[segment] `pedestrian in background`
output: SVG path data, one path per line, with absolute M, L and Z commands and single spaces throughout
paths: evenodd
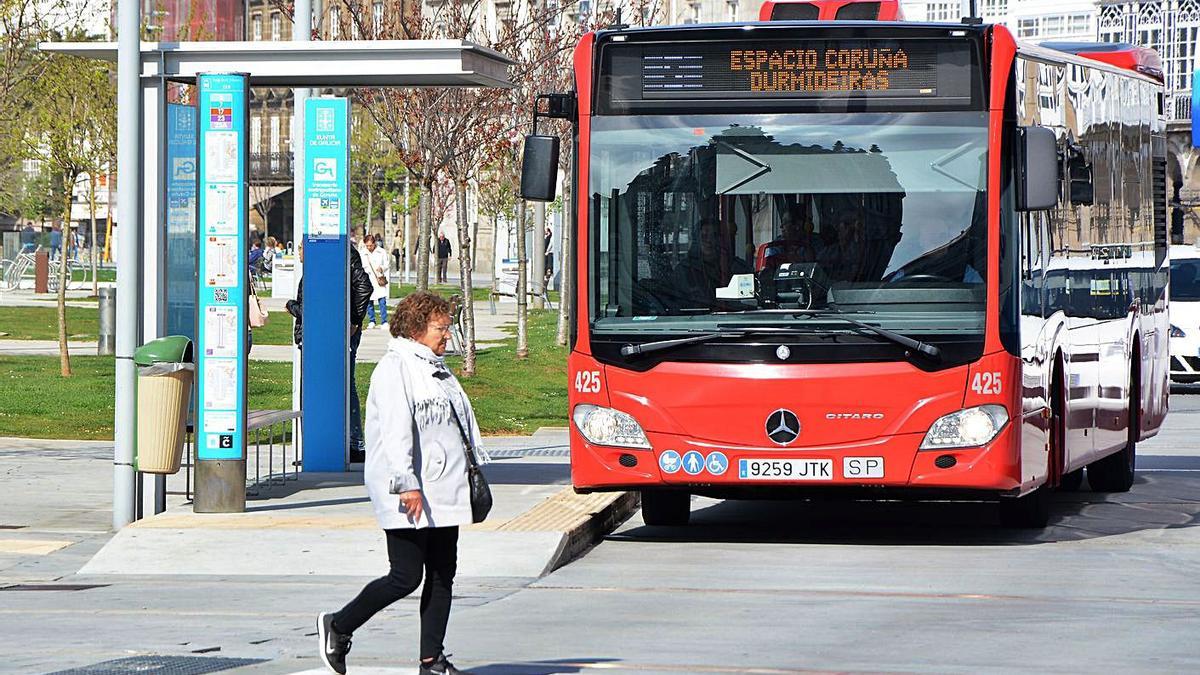
M 379 525 L 386 533 L 390 573 L 369 583 L 351 602 L 338 612 L 319 614 L 318 621 L 321 660 L 336 673 L 345 673 L 352 634 L 378 612 L 411 593 L 425 580 L 420 605 L 420 675 L 455 675 L 461 672 L 446 659 L 443 645 L 451 606 L 453 582 L 457 567 L 458 527 L 472 522 L 467 453 L 481 447 L 481 438 L 469 399 L 443 360 L 450 329 L 452 308 L 446 300 L 429 292 L 416 292 L 401 300 L 389 326 L 393 339 L 373 373 L 367 401 L 367 454 L 364 479 Z
M 269 272 L 273 268 L 273 263 L 277 250 L 277 240 L 272 236 L 267 236 L 262 255 L 262 269 Z
M 400 271 L 402 267 L 404 251 L 401 246 L 401 242 L 403 241 L 403 230 L 397 229 L 393 238 L 393 248 L 391 252 L 395 265 L 396 271 Z
M 357 353 L 362 337 L 362 326 L 371 298 L 373 284 L 362 263 L 362 256 L 352 247 L 349 251 L 350 282 L 349 286 L 350 314 L 350 411 L 350 463 L 362 463 L 365 457 L 360 400 L 356 385 L 355 365 Z
M 350 399 L 349 404 L 349 458 L 351 463 L 361 463 L 365 458 L 360 398 L 357 391 L 355 369 L 357 353 L 362 338 L 362 325 L 370 299 L 372 290 L 369 276 L 364 270 L 360 255 L 352 246 L 349 251 L 349 310 L 350 315 L 349 338 L 349 380 Z M 297 347 L 303 347 L 303 300 L 304 280 L 302 276 L 297 287 L 297 296 L 295 300 L 290 300 L 285 304 L 286 309 L 295 319 L 293 338 Z M 298 248 L 300 261 L 303 262 L 303 246 Z
M 53 224 L 50 236 L 50 259 L 55 260 L 59 258 L 63 243 L 63 233 L 60 224 Z
M 371 278 L 372 284 L 371 302 L 367 309 L 370 326 L 383 328 L 388 324 L 387 309 L 387 301 L 390 295 L 390 282 L 388 256 L 379 244 L 374 235 L 368 234 L 364 240 L 365 248 L 362 259 L 364 267 Z M 376 307 L 378 305 L 379 319 L 376 324 Z
M 448 261 L 452 254 L 452 248 L 449 241 L 441 231 L 438 235 L 437 251 L 437 274 L 436 283 L 443 284 L 447 283 L 447 279 Z
M 28 223 L 22 228 L 20 236 L 21 252 L 26 253 L 33 252 L 36 248 L 36 241 L 37 235 L 32 225 Z

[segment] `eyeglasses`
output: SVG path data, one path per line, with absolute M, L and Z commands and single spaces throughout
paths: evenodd
M 430 329 L 437 331 L 443 334 L 449 333 L 451 326 L 450 324 L 438 325 L 430 323 L 429 325 Z

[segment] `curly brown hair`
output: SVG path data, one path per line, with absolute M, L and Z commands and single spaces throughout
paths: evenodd
M 443 316 L 450 318 L 453 312 L 451 303 L 437 294 L 429 292 L 414 292 L 401 300 L 389 322 L 390 334 L 395 337 L 406 337 L 414 340 L 424 334 L 429 323 L 436 317 Z

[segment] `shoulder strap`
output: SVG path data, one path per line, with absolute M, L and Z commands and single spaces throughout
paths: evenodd
M 469 467 L 472 469 L 478 469 L 477 462 L 473 450 L 473 445 L 457 413 L 456 407 L 451 400 L 450 405 L 452 416 L 460 432 L 464 445 L 464 449 Z

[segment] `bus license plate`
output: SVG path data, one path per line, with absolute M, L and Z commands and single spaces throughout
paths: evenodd
M 817 481 L 833 480 L 833 464 L 832 459 L 739 459 L 739 478 L 743 480 Z

